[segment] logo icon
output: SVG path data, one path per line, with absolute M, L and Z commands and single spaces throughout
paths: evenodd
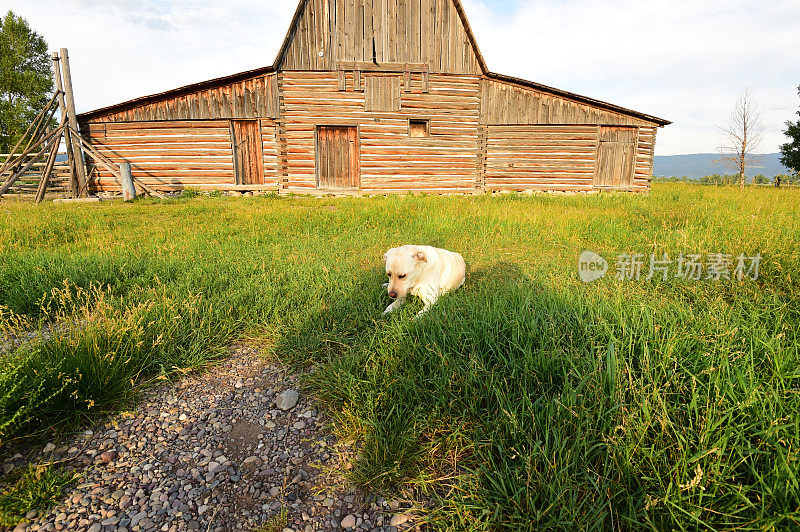
M 586 283 L 591 283 L 604 277 L 608 271 L 609 267 L 608 263 L 602 256 L 590 251 L 584 251 L 579 258 L 579 275 L 581 280 Z

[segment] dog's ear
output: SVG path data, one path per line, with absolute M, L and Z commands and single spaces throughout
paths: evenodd
M 382 259 L 384 263 L 388 260 L 389 254 L 395 249 L 393 248 L 389 250 L 383 255 Z
M 424 252 L 422 251 L 417 251 L 413 256 L 414 259 L 419 262 L 426 262 L 427 264 L 427 258 Z

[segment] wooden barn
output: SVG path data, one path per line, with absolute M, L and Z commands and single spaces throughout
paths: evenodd
M 301 0 L 284 42 L 273 65 L 148 96 L 79 115 L 81 134 L 112 162 L 130 162 L 136 178 L 162 192 L 190 188 L 200 190 L 267 191 L 308 194 L 471 193 L 498 191 L 592 191 L 610 189 L 644 192 L 649 190 L 657 128 L 671 123 L 666 120 L 529 81 L 493 73 L 486 66 L 459 0 Z M 120 184 L 103 167 L 92 169 L 90 185 L 94 191 L 117 191 Z

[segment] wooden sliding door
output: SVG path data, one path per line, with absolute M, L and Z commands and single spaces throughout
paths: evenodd
M 231 124 L 231 130 L 236 179 L 236 185 L 260 185 L 264 183 L 263 145 L 259 120 L 234 120 Z
M 332 126 L 318 126 L 316 142 L 316 157 L 317 187 L 321 189 L 358 189 L 360 185 L 358 127 Z
M 609 127 L 601 126 L 599 133 L 599 142 L 595 180 L 595 186 L 601 188 L 630 188 L 633 184 L 637 134 L 637 129 L 632 127 Z

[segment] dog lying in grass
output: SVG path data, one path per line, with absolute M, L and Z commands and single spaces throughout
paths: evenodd
M 465 282 L 466 266 L 464 258 L 457 253 L 428 246 L 407 245 L 390 249 L 383 257 L 389 282 L 385 284 L 389 296 L 396 300 L 385 310 L 384 315 L 392 313 L 399 309 L 404 303 L 409 294 L 421 298 L 425 307 L 416 315 L 419 317 L 429 310 L 439 297 L 462 286 Z

